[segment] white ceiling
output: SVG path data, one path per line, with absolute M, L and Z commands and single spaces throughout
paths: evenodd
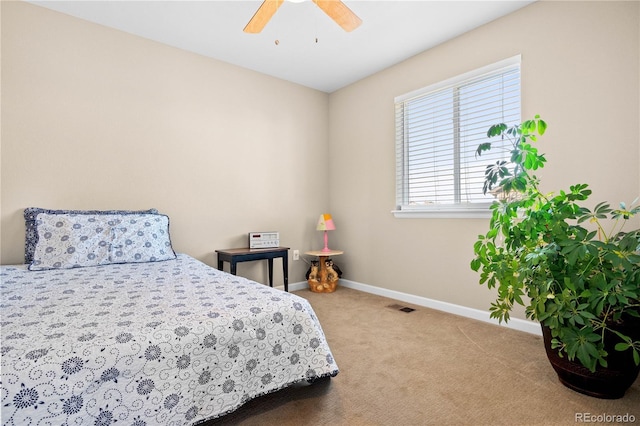
M 379 1 L 345 0 L 345 4 L 363 20 L 362 25 L 351 33 L 345 32 L 318 8 L 313 2 L 295 3 L 285 2 L 260 34 L 247 34 L 241 31 L 260 5 L 262 1 L 113 1 L 90 0 L 80 1 L 41 0 L 28 2 L 202 55 L 213 58 L 329 93 L 404 60 L 416 54 L 530 4 L 534 0 L 498 1 L 403 1 L 393 0 Z

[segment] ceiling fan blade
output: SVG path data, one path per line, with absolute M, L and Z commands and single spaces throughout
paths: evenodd
M 313 0 L 316 5 L 322 10 L 340 26 L 346 31 L 348 32 L 352 31 L 361 25 L 362 20 L 353 12 L 340 0 Z
M 247 33 L 260 33 L 281 5 L 284 0 L 264 0 L 254 15 L 245 27 L 243 31 Z

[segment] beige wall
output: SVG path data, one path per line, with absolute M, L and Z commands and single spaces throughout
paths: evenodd
M 492 293 L 477 284 L 477 277 L 469 268 L 475 236 L 486 231 L 487 220 L 395 219 L 390 212 L 394 207 L 394 150 L 393 97 L 516 54 L 522 54 L 523 116 L 540 113 L 551 125 L 541 145 L 551 162 L 541 174 L 548 190 L 578 182 L 589 182 L 594 190 L 594 199 L 631 200 L 640 193 L 640 30 L 639 2 L 539 2 L 329 95 L 69 17 L 28 4 L 2 2 L 2 193 L 1 199 L 2 263 L 21 262 L 24 227 L 21 212 L 27 205 L 57 208 L 158 208 L 171 216 L 174 247 L 214 265 L 216 248 L 243 245 L 246 232 L 254 230 L 280 230 L 283 244 L 303 250 L 319 247 L 321 237 L 313 230 L 319 213 L 326 210 L 333 213 L 338 229 L 330 234 L 331 246 L 346 251 L 338 260 L 348 280 L 485 310 Z M 291 282 L 301 281 L 307 264 L 292 261 Z M 264 281 L 264 267 L 246 265 L 243 274 Z M 261 174 L 248 171 L 266 158 L 269 168 Z
M 469 269 L 475 237 L 488 229 L 488 219 L 395 219 L 390 212 L 395 204 L 394 110 L 393 97 L 517 54 L 522 54 L 522 102 L 524 119 L 540 113 L 551 127 L 539 146 L 548 154 L 549 165 L 539 174 L 543 179 L 543 188 L 551 190 L 586 181 L 594 191 L 594 200 L 631 201 L 640 194 L 640 175 L 638 159 L 640 154 L 640 49 L 639 44 L 640 2 L 538 2 L 332 94 L 330 100 L 330 207 L 339 226 L 333 239 L 335 246 L 346 250 L 341 259 L 350 279 L 375 286 L 479 309 L 486 310 L 493 293 L 478 285 L 477 275 Z
M 318 216 L 327 208 L 328 188 L 317 183 L 326 180 L 328 170 L 317 165 L 327 163 L 328 141 L 328 94 L 310 89 L 21 2 L 2 2 L 2 146 L 1 193 L 2 264 L 23 262 L 24 221 L 21 214 L 24 207 L 117 209 L 154 207 L 170 216 L 173 248 L 215 265 L 214 249 L 244 246 L 249 231 L 280 231 L 281 244 L 306 251 L 320 246 L 322 236 L 314 230 Z M 243 274 L 266 283 L 266 268 L 259 261 L 240 265 Z M 302 261 L 290 264 L 290 280 L 303 281 L 306 266 Z M 276 261 L 276 284 L 280 283 L 280 261 Z

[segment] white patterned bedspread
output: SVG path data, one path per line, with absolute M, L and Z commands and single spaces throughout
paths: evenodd
M 295 295 L 216 270 L 184 254 L 179 254 L 176 260 L 149 263 L 112 265 L 48 271 L 28 271 L 25 266 L 4 266 L 0 268 L 1 310 L 1 417 L 3 425 L 109 425 L 181 425 L 198 423 L 231 412 L 252 398 L 301 382 L 338 374 L 338 369 L 317 318 L 307 301 Z

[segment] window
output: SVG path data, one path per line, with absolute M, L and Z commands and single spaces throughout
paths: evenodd
M 488 141 L 486 134 L 491 125 L 498 123 L 516 124 L 520 122 L 520 55 L 425 88 L 395 98 L 396 147 L 396 217 L 489 217 L 489 205 L 496 199 L 490 194 L 482 194 L 485 166 L 496 161 L 509 159 L 509 148 L 499 149 L 496 145 L 499 141 L 492 139 L 493 149 L 476 158 L 475 152 L 479 144 Z

